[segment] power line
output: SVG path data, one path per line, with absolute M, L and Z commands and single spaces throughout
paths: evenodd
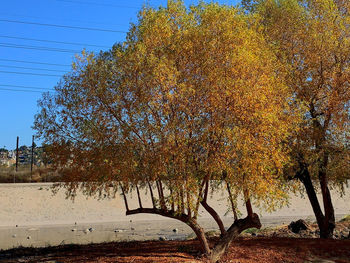
M 62 77 L 62 75 L 47 74 L 35 73 L 18 72 L 6 71 L 0 71 L 0 73 L 13 74 L 28 75 L 43 76 L 58 77 Z
M 13 89 L 0 88 L 1 91 L 9 91 L 22 92 L 37 93 L 43 93 L 44 91 L 29 90 L 25 90 Z
M 97 24 L 102 25 L 115 26 L 119 26 L 128 27 L 128 25 L 124 24 L 125 25 L 119 24 L 106 23 L 102 23 L 99 21 L 88 20 L 90 21 L 85 20 L 73 19 L 71 19 L 66 17 L 62 19 L 60 18 L 58 18 L 58 19 L 62 21 L 67 22 L 67 21 L 83 23 L 92 24 L 96 25 Z M 9 17 L 7 16 L 23 19 L 23 18 L 38 19 L 51 19 L 54 17 L 42 16 L 30 16 L 23 14 L 9 14 L 7 11 L 6 13 L 0 12 L 0 15 Z M 55 18 L 57 19 L 57 17 Z
M 30 61 L 20 60 L 4 59 L 0 58 L 0 61 L 15 62 L 31 64 L 45 65 L 54 66 L 58 66 L 69 67 L 72 65 L 64 64 L 48 63 L 44 62 Z
M 33 89 L 37 89 L 47 91 L 55 91 L 55 89 L 46 88 L 42 88 L 38 87 L 30 86 L 14 85 L 4 84 L 0 84 L 1 87 L 11 87 L 18 88 Z
M 106 3 L 89 2 L 78 1 L 68 0 L 57 0 L 55 1 L 62 2 L 78 4 L 92 5 L 101 6 L 115 7 L 120 8 L 139 9 L 141 8 L 134 6 L 132 6 L 117 5 Z
M 0 65 L 0 67 L 11 68 L 22 69 L 37 70 L 46 71 L 55 72 L 59 72 L 66 73 L 67 71 L 58 70 L 48 69 L 39 68 L 23 67 L 19 66 L 5 65 Z
M 90 44 L 81 43 L 71 42 L 57 41 L 42 39 L 28 38 L 20 37 L 10 36 L 0 35 L 0 38 L 14 39 L 25 40 L 41 42 L 53 43 L 69 45 L 83 46 L 100 47 L 107 48 L 111 48 L 107 46 L 106 46 Z
M 79 53 L 82 51 L 67 49 L 55 48 L 40 46 L 23 45 L 19 45 L 10 43 L 0 43 L 0 47 L 14 48 L 27 49 L 33 50 L 48 51 L 57 52 L 70 53 L 77 54 L 75 53 Z
M 33 25 L 44 26 L 60 28 L 78 29 L 80 30 L 99 31 L 103 32 L 122 33 L 128 33 L 125 31 L 114 30 L 108 29 L 95 28 L 85 27 L 72 26 L 66 25 L 51 24 L 32 22 L 16 20 L 0 19 L 0 22 L 14 23 L 25 24 Z

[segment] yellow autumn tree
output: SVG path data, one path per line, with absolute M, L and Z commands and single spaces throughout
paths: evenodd
M 109 194 L 120 190 L 125 201 L 126 214 L 151 213 L 181 220 L 190 226 L 197 235 L 203 251 L 213 262 L 217 262 L 234 238 L 247 228 L 261 226 L 258 215 L 253 212 L 252 203 L 272 210 L 284 204 L 287 198 L 285 182 L 281 179 L 282 169 L 288 162 L 288 152 L 283 151 L 286 140 L 298 122 L 298 113 L 293 111 L 293 99 L 289 87 L 284 84 L 283 69 L 264 37 L 239 9 L 230 6 L 202 3 L 187 9 L 181 1 L 169 1 L 168 6 L 157 9 L 145 8 L 140 12 L 138 24 L 132 25 L 125 42 L 100 55 L 84 54 L 77 58 L 71 73 L 66 75 L 56 88 L 56 93 L 44 96 L 39 103 L 41 110 L 36 116 L 35 127 L 40 135 L 51 147 L 51 156 L 55 166 L 63 174 L 69 194 L 73 196 L 78 188 L 82 188 L 87 194 Z M 225 231 L 221 218 L 207 202 L 208 191 L 216 189 L 220 183 L 224 183 L 228 193 L 231 208 L 234 213 L 233 225 Z M 200 204 L 215 218 L 222 235 L 220 241 L 211 249 L 197 218 Z M 236 205 L 238 195 L 243 195 L 248 215 L 239 220 Z M 151 196 L 153 207 L 144 207 L 140 193 L 140 188 L 147 188 Z M 128 191 L 137 191 L 139 209 L 130 209 L 128 205 Z
M 266 0 L 253 3 L 254 8 L 260 16 L 261 22 L 264 26 L 264 31 L 269 41 L 273 46 L 280 61 L 285 65 L 286 83 L 293 91 L 297 107 L 305 108 L 304 121 L 300 124 L 300 128 L 290 140 L 290 145 L 293 150 L 291 156 L 294 164 L 288 168 L 290 178 L 299 179 L 304 186 L 316 217 L 321 237 L 325 238 L 332 237 L 335 224 L 335 218 L 331 195 L 329 190 L 330 186 L 342 185 L 350 176 L 349 147 L 350 113 L 349 109 L 350 101 L 350 12 L 350 2 L 346 0 Z M 319 188 L 322 195 L 323 212 L 316 193 Z

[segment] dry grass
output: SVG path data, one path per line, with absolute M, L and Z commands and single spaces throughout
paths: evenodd
M 33 170 L 32 175 L 30 169 L 30 165 L 22 165 L 24 166 L 19 166 L 18 170 L 16 173 L 15 167 L 8 167 L 0 166 L 0 183 L 14 183 L 14 182 L 18 183 L 41 182 L 58 182 L 60 179 L 60 177 L 56 172 L 52 171 L 48 168 L 37 167 L 33 168 Z
M 340 220 L 340 222 L 349 222 L 350 224 L 350 215 L 346 215 L 345 217 Z

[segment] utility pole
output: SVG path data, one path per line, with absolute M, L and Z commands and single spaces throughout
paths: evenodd
M 18 166 L 19 152 L 19 148 L 18 150 L 19 144 L 19 136 L 17 136 L 16 151 L 16 173 L 18 170 Z M 15 182 L 15 173 L 14 175 L 14 184 Z
M 33 169 L 34 157 L 34 134 L 32 137 L 32 141 L 31 156 L 31 173 L 30 182 L 32 182 L 32 173 Z

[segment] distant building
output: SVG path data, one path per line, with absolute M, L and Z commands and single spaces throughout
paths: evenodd
M 15 164 L 15 160 L 13 159 L 0 159 L 0 165 L 4 166 L 9 167 Z

